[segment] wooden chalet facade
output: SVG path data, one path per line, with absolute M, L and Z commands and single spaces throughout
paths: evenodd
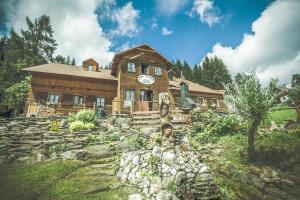
M 31 90 L 27 102 L 27 113 L 29 114 L 38 112 L 39 105 L 47 105 L 55 108 L 55 113 L 66 115 L 86 108 L 95 109 L 104 109 L 106 114 L 117 113 L 130 113 L 134 111 L 145 111 L 158 110 L 158 94 L 162 92 L 168 92 L 171 97 L 171 108 L 175 108 L 180 107 L 180 85 L 184 83 L 188 86 L 191 97 L 201 107 L 205 109 L 210 107 L 214 109 L 225 110 L 223 99 L 224 92 L 211 89 L 181 78 L 175 78 L 174 73 L 171 69 L 172 63 L 148 45 L 144 44 L 119 53 L 115 55 L 113 61 L 111 69 L 100 69 L 98 64 L 94 59 L 89 59 L 83 62 L 82 66 L 75 66 L 59 64 L 47 64 L 25 68 L 23 70 L 31 73 L 32 77 Z

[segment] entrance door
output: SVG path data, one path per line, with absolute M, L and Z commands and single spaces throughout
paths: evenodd
M 152 109 L 152 103 L 153 91 L 151 90 L 141 90 L 140 93 L 140 111 L 151 111 Z

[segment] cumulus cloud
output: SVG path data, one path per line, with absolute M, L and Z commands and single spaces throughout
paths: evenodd
M 121 8 L 118 8 L 112 11 L 111 15 L 111 19 L 112 21 L 117 23 L 117 28 L 112 30 L 111 34 L 115 36 L 127 36 L 131 37 L 135 35 L 140 32 L 140 28 L 138 25 L 137 20 L 140 16 L 140 11 L 133 8 L 132 2 L 128 2 L 126 5 Z
M 165 27 L 163 27 L 162 30 L 162 35 L 166 35 L 167 36 L 172 34 L 174 32 L 170 30 L 169 30 Z
M 207 23 L 209 26 L 210 27 L 217 23 L 219 23 L 222 17 L 220 16 L 219 15 L 219 9 L 215 7 L 214 8 L 213 1 L 209 0 L 194 0 L 193 9 L 187 14 L 191 17 L 195 16 L 193 15 L 198 15 L 201 22 L 203 23 Z
M 215 55 L 222 59 L 228 66 L 230 71 L 234 74 L 238 72 L 246 72 L 256 68 L 259 78 L 265 83 L 268 81 L 270 77 L 278 77 L 281 83 L 289 83 L 293 73 L 300 73 L 300 9 L 300 1 L 296 0 L 279 0 L 274 2 L 262 12 L 261 16 L 252 24 L 252 34 L 244 34 L 243 41 L 237 47 L 228 47 L 224 46 L 220 43 L 214 44 L 212 51 L 207 55 Z
M 75 0 L 46 0 L 42 1 L 38 0 L 21 0 L 7 12 L 8 24 L 13 27 L 18 31 L 22 28 L 26 28 L 25 17 L 28 16 L 32 19 L 36 18 L 44 14 L 49 15 L 55 35 L 54 36 L 59 45 L 56 53 L 61 55 L 75 57 L 77 64 L 80 65 L 82 61 L 87 58 L 93 57 L 101 64 L 106 64 L 111 60 L 114 54 L 110 49 L 111 45 L 111 41 L 105 36 L 101 27 L 98 22 L 95 12 L 100 2 L 99 0 L 91 0 L 87 1 Z
M 170 16 L 175 14 L 183 8 L 189 0 L 155 0 L 156 6 L 158 10 L 161 14 L 168 15 Z

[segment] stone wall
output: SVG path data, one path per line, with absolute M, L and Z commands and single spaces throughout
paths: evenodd
M 77 133 L 70 133 L 67 126 L 64 122 L 63 118 L 20 118 L 6 119 L 0 118 L 0 165 L 15 162 L 40 161 L 53 158 L 54 160 L 57 155 L 66 151 L 80 151 L 89 141 L 89 136 L 95 134 L 99 133 L 95 131 L 88 131 Z M 53 120 L 58 120 L 60 123 L 60 128 L 58 132 L 49 131 Z

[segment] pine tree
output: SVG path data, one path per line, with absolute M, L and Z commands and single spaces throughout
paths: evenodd
M 184 76 L 186 80 L 192 80 L 192 71 L 190 67 L 186 61 L 184 60 L 182 69 L 183 73 Z
M 76 65 L 75 57 L 74 59 L 73 57 L 71 65 Z
M 221 59 L 217 58 L 216 56 L 212 58 L 210 58 L 206 56 L 201 66 L 201 79 L 200 84 L 202 84 L 213 89 L 224 89 L 225 84 L 231 83 L 232 82 L 231 77 L 227 68 Z

